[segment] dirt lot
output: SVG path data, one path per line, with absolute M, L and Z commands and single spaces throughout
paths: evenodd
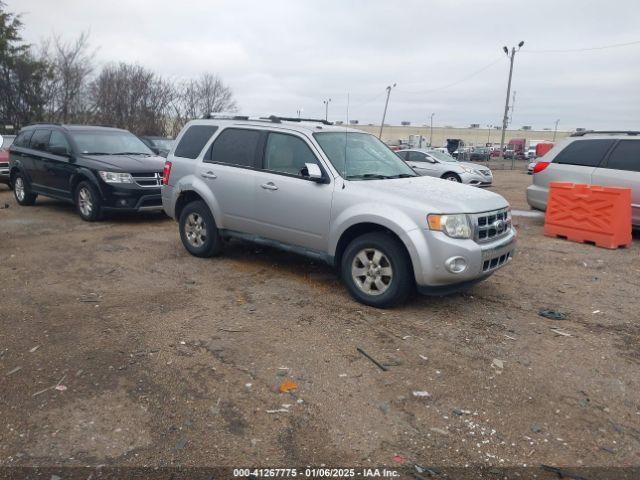
M 401 308 L 383 312 L 353 302 L 328 266 L 281 252 L 234 242 L 219 259 L 202 260 L 189 256 L 180 243 L 176 223 L 162 216 L 116 217 L 94 224 L 82 222 L 70 206 L 39 197 L 36 207 L 18 207 L 9 189 L 0 190 L 0 232 L 0 465 L 233 465 L 237 466 L 378 465 L 490 465 L 640 466 L 640 327 L 638 317 L 640 282 L 640 241 L 637 234 L 631 249 L 612 251 L 542 236 L 542 219 L 518 217 L 519 253 L 511 265 L 466 293 L 443 298 L 417 297 Z M 516 209 L 527 209 L 523 191 L 531 179 L 522 172 L 497 171 L 494 190 L 506 196 Z M 566 312 L 564 321 L 547 320 L 537 314 L 542 307 Z M 358 346 L 389 367 L 385 373 L 356 351 Z M 297 392 L 279 393 L 278 386 L 287 379 L 298 383 Z

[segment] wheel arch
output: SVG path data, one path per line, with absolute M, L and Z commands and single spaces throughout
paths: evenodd
M 446 172 L 442 174 L 440 178 L 444 179 L 447 176 L 452 175 L 456 177 L 461 181 L 461 177 L 457 172 L 451 171 L 446 171 Z

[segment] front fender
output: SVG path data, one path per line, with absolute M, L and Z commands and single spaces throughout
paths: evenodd
M 99 179 L 97 175 L 91 170 L 84 167 L 80 167 L 70 176 L 69 183 L 69 190 L 73 196 L 73 188 L 82 178 L 86 178 L 93 183 L 94 186 L 97 187 L 103 200 L 105 199 L 105 194 L 102 183 Z
M 222 211 L 218 202 L 210 187 L 201 179 L 194 175 L 186 175 L 179 180 L 173 187 L 173 197 L 170 202 L 175 206 L 178 199 L 183 193 L 191 191 L 199 195 L 205 201 L 214 217 L 217 228 L 222 229 L 224 228 Z
M 401 210 L 391 207 L 382 206 L 380 203 L 372 204 L 365 203 L 352 206 L 341 212 L 333 221 L 329 239 L 329 254 L 335 258 L 338 243 L 343 234 L 351 227 L 358 224 L 370 223 L 382 226 L 388 229 L 398 236 L 408 251 L 414 270 L 416 281 L 421 282 L 423 278 L 422 265 L 428 264 L 427 258 L 429 254 L 427 243 L 422 228 L 408 215 Z

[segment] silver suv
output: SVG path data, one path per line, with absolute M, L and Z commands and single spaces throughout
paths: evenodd
M 568 182 L 630 188 L 632 192 L 632 224 L 636 227 L 640 227 L 640 132 L 607 132 L 588 131 L 576 133 L 558 143 L 537 162 L 533 169 L 533 183 L 527 188 L 526 197 L 530 206 L 537 209 L 546 210 L 549 187 L 550 182 Z
M 484 187 L 492 185 L 493 177 L 491 170 L 487 167 L 468 162 L 461 162 L 446 153 L 431 149 L 407 149 L 397 151 L 396 154 L 406 161 L 419 175 L 425 175 L 438 177 L 446 180 Z
M 420 292 L 442 294 L 469 286 L 489 276 L 512 258 L 516 236 L 511 220 L 509 204 L 500 195 L 456 183 L 418 175 L 376 137 L 360 131 L 331 125 L 327 122 L 281 118 L 251 119 L 247 117 L 212 117 L 189 122 L 181 132 L 168 156 L 163 175 L 162 200 L 166 213 L 178 221 L 180 235 L 185 248 L 194 256 L 207 257 L 220 253 L 225 239 L 239 238 L 324 260 L 337 268 L 351 295 L 360 302 L 377 307 L 388 307 L 404 301 L 416 286 Z

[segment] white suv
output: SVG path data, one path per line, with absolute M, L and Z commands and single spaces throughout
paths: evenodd
M 337 267 L 351 295 L 366 304 L 383 308 L 406 300 L 416 284 L 420 292 L 440 294 L 469 286 L 489 276 L 512 258 L 516 234 L 512 226 L 509 205 L 500 195 L 461 184 L 418 175 L 376 137 L 360 131 L 331 125 L 327 122 L 278 118 L 221 117 L 191 121 L 182 130 L 168 156 L 163 177 L 162 200 L 166 213 L 179 221 L 180 236 L 186 249 L 195 256 L 206 257 L 219 253 L 226 238 L 241 238 L 320 259 Z
M 607 132 L 587 131 L 575 133 L 557 144 L 537 162 L 533 169 L 533 184 L 527 188 L 526 194 L 529 205 L 537 209 L 546 210 L 549 187 L 550 182 L 566 182 L 630 188 L 632 192 L 632 224 L 640 228 L 640 132 Z

